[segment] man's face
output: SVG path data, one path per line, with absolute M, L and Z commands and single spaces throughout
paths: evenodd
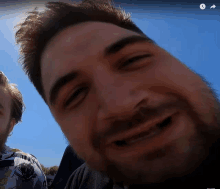
M 1 86 L 0 87 L 0 150 L 1 152 L 3 148 L 9 134 L 10 126 L 9 122 L 11 113 L 11 97 L 9 93 L 8 92 L 5 87 Z
M 182 176 L 191 172 L 201 163 L 200 159 L 208 155 L 207 151 L 208 147 L 204 147 L 205 139 L 200 132 L 218 129 L 217 117 L 218 113 L 218 105 L 210 89 L 202 79 L 163 49 L 147 40 L 140 39 L 141 35 L 108 23 L 90 22 L 67 28 L 52 39 L 48 44 L 41 57 L 41 66 L 42 80 L 47 102 L 52 113 L 72 146 L 76 151 L 87 163 L 90 167 L 106 173 L 117 181 L 123 181 L 127 183 L 141 183 L 160 182 L 174 175 Z

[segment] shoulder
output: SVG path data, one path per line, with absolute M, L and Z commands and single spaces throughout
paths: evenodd
M 65 189 L 67 189 L 80 188 L 78 187 L 81 182 L 82 182 L 82 178 L 85 170 L 86 169 L 86 165 L 85 163 L 83 164 L 73 172 L 69 178 L 66 186 Z
M 16 178 L 26 182 L 34 182 L 35 184 L 36 185 L 40 187 L 38 188 L 46 188 L 47 183 L 46 181 L 46 177 L 39 162 L 36 157 L 28 153 L 25 153 L 21 151 L 18 151 L 14 153 L 14 175 L 18 177 Z
M 77 169 L 73 172 L 68 181 L 65 189 L 73 189 L 77 188 L 78 189 L 85 188 L 92 189 L 96 187 L 94 186 L 98 186 L 98 188 L 96 189 L 101 189 L 106 187 L 113 188 L 113 181 L 103 174 L 90 168 L 85 162 L 83 165 L 82 165 Z
M 42 170 L 42 168 L 39 162 L 36 157 L 31 154 L 23 152 L 24 151 L 18 151 L 16 152 L 15 152 L 13 156 L 15 157 L 17 161 L 16 160 L 16 164 L 20 164 L 31 165 L 36 169 Z
M 35 165 L 41 169 L 40 163 L 39 162 L 36 157 L 31 154 L 23 152 L 24 151 L 16 151 L 13 156 L 17 159 L 17 163 L 25 162 L 27 164 L 31 164 Z

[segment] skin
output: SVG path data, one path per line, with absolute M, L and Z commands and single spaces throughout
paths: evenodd
M 11 97 L 9 93 L 5 88 L 4 86 L 0 86 L 0 104 L 2 105 L 0 108 L 0 151 L 2 151 L 5 144 L 7 140 L 8 136 L 13 129 L 15 124 L 15 120 L 13 119 L 11 119 Z
M 41 57 L 41 63 L 42 83 L 48 105 L 53 115 L 73 148 L 87 163 L 90 167 L 106 174 L 117 182 L 122 182 L 127 185 L 161 183 L 174 176 L 182 177 L 191 174 L 209 154 L 209 148 L 216 139 L 218 134 L 213 136 L 212 133 L 219 132 L 219 105 L 213 91 L 202 77 L 190 70 L 183 64 L 163 49 L 155 44 L 144 42 L 128 46 L 121 51 L 106 58 L 103 55 L 105 47 L 124 37 L 140 34 L 121 28 L 112 24 L 95 22 L 89 22 L 67 28 L 55 36 L 47 45 Z M 120 126 L 112 125 L 112 119 L 128 118 L 135 114 L 135 108 L 142 106 L 148 108 L 150 112 L 156 112 L 174 109 L 178 112 L 173 118 L 173 126 L 163 134 L 148 140 L 138 146 L 130 147 L 127 151 L 105 147 L 105 142 L 120 133 Z M 55 104 L 49 103 L 49 93 L 56 80 L 70 72 L 71 71 L 80 71 L 80 76 L 75 80 L 67 84 L 60 92 Z M 83 83 L 90 89 L 88 93 L 83 92 L 65 108 L 63 104 L 71 95 L 76 88 Z M 128 58 L 140 55 L 140 53 L 153 55 L 136 61 L 119 70 L 118 60 L 122 58 Z

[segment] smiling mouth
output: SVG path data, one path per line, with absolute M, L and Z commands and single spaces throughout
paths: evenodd
M 117 140 L 112 143 L 118 147 L 123 147 L 128 146 L 140 141 L 151 138 L 155 136 L 160 134 L 163 131 L 170 125 L 171 125 L 172 121 L 172 116 L 169 116 L 162 121 L 158 123 L 153 126 L 148 130 L 146 131 L 142 131 L 141 133 L 133 135 L 132 137 L 125 138 L 121 140 Z

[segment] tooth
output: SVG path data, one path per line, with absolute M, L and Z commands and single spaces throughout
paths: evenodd
M 125 140 L 125 141 L 127 144 L 131 144 L 143 139 L 151 137 L 157 134 L 162 130 L 160 129 L 156 126 L 155 125 L 152 129 L 151 127 L 151 131 L 150 129 L 149 132 L 145 135 L 142 137 L 137 138 L 132 140 L 133 139 L 129 140 Z
M 153 131 L 155 132 L 152 132 L 149 134 L 142 137 L 138 138 L 134 140 L 129 141 L 125 141 L 129 144 L 131 144 L 143 139 L 147 138 L 151 136 L 155 136 L 153 135 L 157 134 L 157 131 Z
M 148 138 L 153 136 L 159 133 L 162 129 L 159 125 L 158 127 L 158 125 L 162 124 L 161 123 L 157 124 L 149 129 L 144 136 L 141 137 L 142 133 L 141 132 L 138 136 L 140 137 L 136 138 L 137 136 L 137 135 L 133 137 L 130 139 L 126 140 L 126 139 L 122 141 L 116 141 L 115 144 L 120 146 L 124 146 L 125 145 L 134 143 L 145 138 Z M 129 122 L 126 124 L 130 127 L 131 127 L 136 124 L 134 121 L 133 122 Z M 134 116 L 133 119 L 138 118 L 138 116 Z M 135 137 L 135 139 L 131 139 L 133 138 Z

